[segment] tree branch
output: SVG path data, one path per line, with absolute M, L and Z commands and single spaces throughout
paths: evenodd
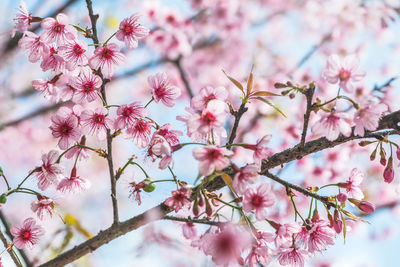
M 182 58 L 181 56 L 177 59 L 173 61 L 172 62 L 174 63 L 178 70 L 181 78 L 185 86 L 185 88 L 187 92 L 191 99 L 194 95 L 192 91 L 188 80 L 185 72 L 181 64 L 181 60 Z
M 312 101 L 315 88 L 314 84 L 311 84 L 305 92 L 304 95 L 306 96 L 307 104 L 306 111 L 304 115 L 304 119 L 303 130 L 300 143 L 300 147 L 304 147 L 306 137 L 308 126 L 310 116 L 312 109 Z
M 117 181 L 115 177 L 113 161 L 112 150 L 112 141 L 111 130 L 107 128 L 107 160 L 109 169 L 109 173 L 111 186 L 111 196 L 113 211 L 113 225 L 118 225 L 119 221 L 118 207 L 116 187 L 116 183 Z M 96 23 L 99 16 L 98 14 L 94 14 L 93 10 L 92 1 L 90 0 L 86 0 L 87 6 L 88 11 L 92 27 L 91 39 L 92 39 L 94 44 L 97 45 L 99 44 L 99 39 L 98 39 Z M 109 80 L 104 78 L 102 73 L 103 72 L 99 71 L 99 75 L 102 79 L 101 92 L 102 97 L 104 101 L 105 105 L 107 105 L 106 88 L 106 84 Z
M 218 226 L 224 223 L 219 222 L 211 221 L 207 219 L 203 219 L 187 218 L 177 217 L 171 216 L 167 216 L 167 215 L 162 218 L 162 219 L 167 220 L 177 221 L 182 222 L 189 222 L 193 223 L 204 224 L 214 226 Z
M 1 230 L 0 231 L 0 238 L 5 248 L 12 259 L 16 266 L 18 266 L 22 267 L 22 266 L 19 261 L 17 257 L 13 251 L 12 248 L 9 248 L 9 244 L 7 239 Z
M 228 149 L 233 143 L 235 138 L 236 138 L 236 134 L 239 124 L 239 122 L 244 113 L 249 109 L 244 105 L 247 103 L 243 102 L 242 102 L 241 106 L 240 106 L 238 111 L 234 111 L 234 114 L 233 114 L 235 118 L 234 124 L 232 128 L 231 132 L 227 145 Z

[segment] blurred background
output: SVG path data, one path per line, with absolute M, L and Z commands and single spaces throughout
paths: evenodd
M 142 14 L 143 23 L 153 31 L 135 50 L 122 49 L 128 59 L 125 65 L 118 68 L 107 89 L 109 103 L 121 104 L 139 101 L 146 103 L 152 96 L 147 84 L 147 76 L 164 70 L 184 94 L 172 109 L 152 102 L 149 109 L 150 116 L 160 124 L 171 123 L 177 129 L 186 132 L 184 123 L 176 120 L 176 116 L 185 114 L 185 107 L 189 106 L 189 98 L 176 63 L 181 64 L 193 92 L 197 92 L 204 86 L 225 86 L 229 92 L 229 100 L 236 108 L 240 102 L 240 92 L 231 84 L 221 70 L 244 82 L 254 64 L 255 88 L 273 91 L 273 83 L 290 81 L 303 85 L 316 80 L 318 98 L 329 99 L 337 93 L 338 89 L 322 80 L 321 73 L 330 54 L 357 54 L 360 59 L 359 68 L 367 72 L 367 77 L 357 86 L 365 94 L 375 94 L 394 111 L 400 109 L 398 88 L 400 84 L 399 79 L 394 79 L 381 91 L 372 90 L 400 75 L 400 27 L 399 18 L 400 2 L 396 0 L 355 1 L 339 0 L 183 0 L 155 1 L 93 0 L 94 12 L 99 14 L 98 26 L 100 41 L 104 41 L 117 30 L 120 21 L 136 12 Z M 366 198 L 377 205 L 377 211 L 366 218 L 371 224 L 359 223 L 355 225 L 344 242 L 342 237 L 337 238 L 336 245 L 307 262 L 306 266 L 397 266 L 400 243 L 399 224 L 400 220 L 398 162 L 395 162 L 395 181 L 389 185 L 383 183 L 383 168 L 377 161 L 369 162 L 370 147 L 360 149 L 356 141 L 307 157 L 300 162 L 287 164 L 280 172 L 283 178 L 305 185 L 320 185 L 335 176 L 344 181 L 354 166 L 368 173 L 364 186 Z M 43 74 L 39 63 L 28 63 L 26 52 L 18 48 L 19 33 L 10 38 L 19 1 L 1 0 L 0 12 L 0 165 L 11 183 L 16 186 L 30 170 L 41 164 L 41 154 L 56 148 L 57 140 L 53 139 L 49 130 L 50 118 L 64 102 L 52 103 L 31 87 L 32 80 L 52 77 L 49 72 Z M 47 190 L 45 194 L 54 198 L 59 215 L 39 222 L 46 228 L 46 235 L 39 245 L 26 253 L 40 263 L 94 235 L 112 223 L 108 173 L 105 160 L 94 155 L 89 160 L 78 163 L 78 173 L 91 181 L 91 189 L 77 195 L 61 195 L 55 190 Z M 76 262 L 70 266 L 213 266 L 212 260 L 190 245 L 182 236 L 181 224 L 167 221 L 158 221 L 115 240 Z M 238 136 L 242 142 L 253 143 L 264 134 L 272 134 L 271 148 L 277 152 L 297 144 L 301 132 L 304 101 L 299 94 L 294 99 L 272 98 L 275 104 L 288 115 L 286 120 L 268 106 L 255 103 L 245 116 Z M 140 170 L 130 167 L 123 175 L 117 186 L 121 220 L 125 220 L 158 204 L 166 199 L 174 188 L 173 184 L 159 184 L 153 193 L 143 193 L 140 207 L 130 196 L 130 182 L 145 179 Z M 47 17 L 62 12 L 69 16 L 71 23 L 83 27 L 90 27 L 85 0 L 26 0 L 27 7 L 34 16 Z M 141 164 L 154 180 L 170 178 L 170 172 L 157 170 L 157 164 L 146 158 L 146 152 L 135 147 L 133 142 L 120 137 L 115 140 L 115 166 L 122 166 L 132 154 L 138 156 Z M 10 224 L 19 224 L 27 217 L 34 216 L 30 208 L 31 196 L 13 195 L 1 209 Z M 185 147 L 174 155 L 174 170 L 180 179 L 192 184 L 197 176 L 197 163 L 191 156 L 191 148 Z M 293 220 L 293 212 L 284 199 L 274 212 L 274 216 Z M 237 163 L 245 164 L 249 155 L 239 149 L 234 153 Z M 105 147 L 104 143 L 91 139 L 87 142 L 93 147 Z M 2 253 L 1 257 L 5 266 L 12 266 L 7 253 Z M 272 184 L 277 194 L 285 192 L 280 185 Z M 301 209 L 306 210 L 308 203 L 299 199 Z M 69 222 L 65 226 L 60 218 L 64 218 L 69 213 Z M 39 34 L 42 30 L 33 23 L 32 30 Z M 67 176 L 73 163 L 65 162 Z M 27 184 L 35 188 L 35 179 L 30 179 Z M 0 190 L 6 190 L 5 184 L 1 184 Z M 190 138 L 184 137 L 180 141 L 187 142 Z M 207 228 L 198 227 L 198 233 Z M 270 266 L 278 266 L 275 260 Z M 329 155 L 335 155 L 335 161 Z

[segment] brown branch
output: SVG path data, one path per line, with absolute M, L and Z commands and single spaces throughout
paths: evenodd
M 167 220 L 177 221 L 182 222 L 188 222 L 193 223 L 204 224 L 214 226 L 218 226 L 224 223 L 219 222 L 211 221 L 208 219 L 204 219 L 186 218 L 171 216 L 167 216 L 167 215 L 162 218 L 162 219 Z
M 112 151 L 112 139 L 111 130 L 107 128 L 107 160 L 109 169 L 109 173 L 111 186 L 111 196 L 113 211 L 113 225 L 118 225 L 119 221 L 118 206 L 116 189 L 116 185 L 117 181 L 115 177 L 114 170 Z M 92 27 L 92 32 L 90 37 L 95 45 L 99 45 L 99 41 L 97 33 L 97 29 L 96 24 L 99 17 L 99 14 L 94 14 L 93 10 L 92 1 L 90 0 L 86 0 L 87 6 L 88 11 Z M 101 77 L 102 81 L 101 89 L 101 93 L 105 106 L 107 106 L 106 88 L 106 84 L 109 80 L 104 78 L 102 73 L 99 69 L 98 75 Z
M 244 105 L 247 103 L 243 102 L 242 102 L 241 106 L 240 106 L 238 111 L 234 111 L 234 114 L 233 114 L 235 118 L 234 124 L 232 128 L 231 132 L 227 145 L 228 148 L 232 145 L 234 140 L 236 137 L 237 130 L 239 125 L 239 122 L 244 113 L 249 109 Z
M 5 229 L 5 233 L 11 238 L 12 236 L 9 225 L 6 218 L 5 217 L 3 212 L 1 210 L 0 212 L 0 220 L 2 223 Z M 33 265 L 33 264 L 30 260 L 25 251 L 26 250 L 16 248 L 16 249 L 19 253 L 23 259 L 26 265 L 26 267 L 32 267 Z
M 7 239 L 1 230 L 0 231 L 0 238 L 5 248 L 12 259 L 16 266 L 20 266 L 23 267 L 20 263 L 17 257 L 12 248 L 12 246 L 10 249 Z
M 187 76 L 181 64 L 181 61 L 182 57 L 177 57 L 179 58 L 171 62 L 173 62 L 174 63 L 178 70 L 181 78 L 185 86 L 185 88 L 187 92 L 191 99 L 194 95 L 190 86 L 189 82 L 187 78 Z
M 0 125 L 0 131 L 4 130 L 7 127 L 13 126 L 17 125 L 26 120 L 32 119 L 33 118 L 50 112 L 55 110 L 64 105 L 68 104 L 70 102 L 61 102 L 48 106 L 40 108 L 18 119 L 1 124 Z
M 321 196 L 315 193 L 309 191 L 299 186 L 286 181 L 282 179 L 277 176 L 272 174 L 268 171 L 265 171 L 265 172 L 261 174 L 264 175 L 277 182 L 281 184 L 287 188 L 290 188 L 299 192 L 305 195 L 321 201 L 327 204 L 332 205 L 332 203 L 329 203 L 328 199 L 329 198 L 325 196 Z
M 304 119 L 303 130 L 300 143 L 300 147 L 304 147 L 306 137 L 309 121 L 310 116 L 312 109 L 312 101 L 315 89 L 315 87 L 313 83 L 312 83 L 304 93 L 306 97 L 307 104 L 306 111 L 304 115 Z

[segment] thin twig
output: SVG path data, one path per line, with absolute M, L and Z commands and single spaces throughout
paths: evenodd
M 113 211 L 113 225 L 117 225 L 119 223 L 118 204 L 117 200 L 116 183 L 117 181 L 115 177 L 114 170 L 112 151 L 112 139 L 111 130 L 107 128 L 107 159 L 109 170 L 110 179 L 111 187 L 111 195 Z M 91 39 L 92 39 L 94 44 L 97 45 L 99 44 L 99 39 L 98 39 L 96 23 L 99 16 L 98 14 L 94 14 L 93 10 L 92 1 L 90 0 L 86 0 L 87 6 L 92 27 Z M 108 80 L 103 77 L 101 71 L 99 71 L 99 75 L 103 81 L 101 87 L 101 93 L 105 106 L 107 106 L 107 100 L 105 87 Z
M 304 115 L 304 119 L 303 130 L 300 143 L 300 147 L 304 147 L 306 137 L 309 121 L 310 116 L 312 109 L 312 102 L 313 96 L 315 89 L 315 87 L 312 83 L 305 92 L 304 95 L 305 93 L 307 104 L 306 111 Z
M 19 261 L 17 257 L 13 251 L 13 249 L 9 247 L 9 243 L 8 243 L 7 239 L 1 230 L 0 231 L 0 238 L 5 248 L 12 259 L 16 266 L 22 266 Z
M 171 62 L 173 62 L 174 63 L 178 70 L 181 78 L 185 86 L 185 88 L 187 92 L 191 99 L 194 95 L 190 86 L 189 82 L 187 78 L 187 76 L 182 66 L 181 61 L 182 57 L 179 57 L 179 58 Z
M 194 223 L 210 225 L 215 226 L 219 226 L 224 223 L 219 222 L 211 221 L 207 219 L 200 219 L 190 218 L 186 218 L 171 216 L 165 216 L 161 219 L 170 220 L 184 222 Z
M 233 115 L 234 115 L 235 119 L 227 145 L 227 146 L 229 149 L 231 144 L 232 145 L 236 136 L 236 135 L 240 120 L 243 115 L 248 109 L 245 105 L 247 103 L 243 102 L 242 102 L 241 106 L 240 106 L 238 111 L 235 111 Z

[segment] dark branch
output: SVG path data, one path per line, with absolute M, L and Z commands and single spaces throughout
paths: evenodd
M 232 128 L 231 132 L 227 145 L 228 148 L 233 144 L 234 140 L 236 137 L 237 130 L 239 125 L 239 122 L 244 113 L 248 110 L 245 106 L 246 102 L 242 102 L 241 106 L 240 106 L 238 111 L 234 111 L 234 114 L 233 114 L 235 118 L 234 124 Z
M 170 216 L 165 216 L 161 219 L 168 220 L 183 222 L 188 222 L 202 224 L 210 225 L 214 226 L 218 226 L 222 224 L 223 223 L 207 220 L 209 219 L 202 219 L 186 218 Z
M 9 248 L 8 244 L 9 244 L 7 239 L 1 230 L 0 231 L 0 238 L 5 248 L 12 259 L 16 266 L 18 266 L 22 267 L 22 266 L 19 262 L 19 261 L 12 248 Z
M 185 86 L 185 88 L 187 92 L 191 99 L 194 96 L 190 86 L 189 82 L 187 78 L 187 76 L 181 64 L 181 58 L 180 56 L 177 60 L 171 61 L 174 63 L 178 70 L 181 78 Z
M 312 109 L 312 101 L 315 88 L 314 84 L 311 84 L 305 92 L 304 94 L 305 94 L 307 102 L 306 111 L 304 115 L 304 119 L 303 130 L 300 143 L 300 147 L 304 147 L 306 137 L 307 133 L 308 125 L 310 116 Z

